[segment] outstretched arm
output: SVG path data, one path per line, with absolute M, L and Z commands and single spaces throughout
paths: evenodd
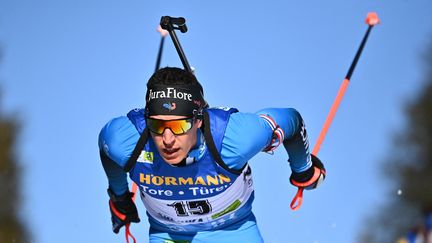
M 134 193 L 129 192 L 127 178 L 127 174 L 123 169 L 139 137 L 139 134 L 127 117 L 120 117 L 112 120 L 104 126 L 99 135 L 99 148 L 101 161 L 109 182 L 108 194 L 110 198 L 109 203 L 113 228 L 112 227 L 113 232 L 118 233 L 120 228 L 132 222 L 140 222 L 137 210 L 132 198 Z
M 299 113 L 295 109 L 289 108 L 267 108 L 254 113 L 246 113 L 238 112 L 231 115 L 226 129 L 221 152 L 222 158 L 230 168 L 239 169 L 251 158 L 261 151 L 269 151 L 275 149 L 283 143 L 288 153 L 291 167 L 294 172 L 301 172 L 307 170 L 312 166 L 306 132 L 303 121 Z
M 318 158 L 310 154 L 309 147 L 309 142 L 304 122 L 299 112 L 293 108 L 281 109 L 272 108 L 270 109 L 265 109 L 258 112 L 264 120 L 266 120 L 273 129 L 274 130 L 273 141 L 271 142 L 277 145 L 272 144 L 264 150 L 269 150 L 273 149 L 282 142 L 288 154 L 289 158 L 290 166 L 292 170 L 292 174 L 289 181 L 295 186 L 310 189 L 316 188 L 323 180 L 326 172 L 323 164 Z

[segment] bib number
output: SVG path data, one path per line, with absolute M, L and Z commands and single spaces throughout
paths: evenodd
M 178 201 L 167 205 L 174 208 L 178 216 L 200 215 L 211 213 L 212 209 L 212 208 L 208 200 L 198 200 L 194 201 Z

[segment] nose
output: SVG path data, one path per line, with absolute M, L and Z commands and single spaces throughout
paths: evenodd
M 164 145 L 168 147 L 170 147 L 174 145 L 175 139 L 175 134 L 168 128 L 166 128 L 163 133 L 162 136 Z

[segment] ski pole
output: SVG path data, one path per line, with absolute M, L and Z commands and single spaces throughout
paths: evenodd
M 161 35 L 161 39 L 159 47 L 158 54 L 155 67 L 155 72 L 160 68 L 160 64 L 163 50 L 164 40 L 168 32 L 166 30 L 162 29 L 160 25 L 159 26 L 157 29 L 157 30 Z M 129 243 L 129 237 L 131 237 L 134 243 L 136 243 L 136 240 L 130 231 L 130 223 L 128 223 L 125 227 L 125 232 L 126 242 Z M 132 182 L 132 188 L 131 190 L 133 194 L 132 200 L 135 202 L 136 198 L 137 187 L 136 183 Z
M 369 35 L 373 27 L 380 22 L 377 13 L 373 12 L 368 12 L 365 22 L 368 24 L 368 28 L 363 38 L 354 58 L 348 71 L 340 87 L 336 97 L 332 105 L 329 113 L 326 119 L 312 152 L 313 155 L 317 155 L 320 149 L 322 143 L 324 139 L 337 110 L 347 88 L 358 61 L 366 43 Z M 298 187 L 298 190 L 295 196 L 290 205 L 291 209 L 295 210 L 299 209 L 302 203 L 303 197 L 303 187 Z
M 162 55 L 165 36 L 169 33 L 171 34 L 167 29 L 171 29 L 174 35 L 174 39 L 176 39 L 177 41 L 174 41 L 177 50 L 181 50 L 181 55 L 179 51 L 179 54 L 181 59 L 186 61 L 187 66 L 188 64 L 186 58 L 183 52 L 175 34 L 174 30 L 173 32 L 174 27 L 172 25 L 174 24 L 182 26 L 180 30 L 183 32 L 183 33 L 187 31 L 184 18 L 172 18 L 168 16 L 164 16 L 161 20 L 161 26 L 160 24 L 157 30 L 161 35 L 161 39 L 155 68 L 155 72 L 159 69 Z M 137 186 L 133 181 L 132 186 L 132 191 L 134 194 L 133 199 L 134 202 L 135 200 L 137 188 Z M 162 20 L 165 24 L 166 29 L 162 26 Z M 183 20 L 178 20 L 178 19 L 182 19 Z M 170 20 L 174 19 L 174 21 Z M 176 43 L 178 43 L 178 47 L 177 45 Z
M 136 243 L 136 239 L 133 235 L 130 230 L 130 227 L 131 223 L 127 223 L 125 226 L 125 233 L 126 243 L 129 243 L 129 237 L 132 238 L 133 242 Z M 134 203 L 136 199 L 136 195 L 138 187 L 136 183 L 134 182 L 132 182 L 132 190 L 131 190 L 133 194 L 132 200 Z
M 320 133 L 316 143 L 313 149 L 312 154 L 317 155 L 320 149 L 322 143 L 324 139 L 332 121 L 335 115 L 341 101 L 347 88 L 358 61 L 366 43 L 371 30 L 374 26 L 380 22 L 378 16 L 375 12 L 371 12 L 367 14 L 366 21 L 364 21 L 368 24 L 368 28 L 358 49 L 356 54 L 346 75 L 342 83 L 335 99 L 333 103 Z
M 168 16 L 162 16 L 158 30 L 162 35 L 159 48 L 155 69 L 155 73 L 159 68 L 162 55 L 164 41 L 167 31 L 170 35 L 177 51 L 184 67 L 186 71 L 193 72 L 188 62 L 178 39 L 174 30 L 177 29 L 183 33 L 187 32 L 187 27 L 185 23 L 185 19 L 183 17 L 175 18 Z M 127 243 L 129 243 L 129 237 L 131 237 L 134 243 L 136 243 L 135 237 L 131 234 L 130 229 L 130 223 L 125 225 L 125 235 Z M 136 183 L 132 182 L 132 191 L 133 195 L 132 200 L 135 201 L 138 187 Z
M 180 30 L 183 33 L 187 32 L 187 27 L 185 23 L 187 21 L 182 17 L 178 17 L 178 18 L 167 16 L 162 16 L 161 18 L 160 25 L 162 29 L 167 30 L 170 35 L 173 42 L 178 53 L 182 63 L 185 69 L 186 70 L 192 73 L 193 73 L 191 68 L 184 53 L 179 41 L 175 32 L 176 29 Z
M 160 64 L 162 56 L 163 49 L 164 43 L 165 38 L 168 33 L 166 30 L 162 29 L 162 28 L 159 24 L 157 31 L 161 34 L 161 38 L 159 48 L 156 64 L 155 68 L 155 72 L 160 68 Z

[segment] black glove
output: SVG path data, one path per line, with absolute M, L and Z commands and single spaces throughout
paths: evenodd
M 132 222 L 136 223 L 140 222 L 136 206 L 133 201 L 132 198 L 134 194 L 128 191 L 121 195 L 117 196 L 113 193 L 111 189 L 108 189 L 108 194 L 110 197 L 109 204 L 111 215 L 112 224 L 112 228 L 113 232 L 117 234 L 119 232 L 120 228 Z
M 307 170 L 303 172 L 297 173 L 293 171 L 290 177 L 290 180 L 291 184 L 300 188 L 310 189 L 314 189 L 319 186 L 321 182 L 325 179 L 326 173 L 326 171 L 323 164 L 315 155 L 311 154 L 312 166 Z

